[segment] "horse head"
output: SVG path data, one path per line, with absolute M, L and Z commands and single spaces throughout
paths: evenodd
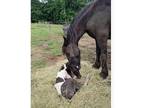
M 74 74 L 75 76 L 76 74 L 77 78 L 81 78 L 80 71 L 79 73 L 80 67 L 80 51 L 77 45 L 73 44 L 72 43 L 67 45 L 67 42 L 65 38 L 64 39 L 64 43 L 62 48 L 63 52 L 63 54 L 65 54 L 68 60 L 68 64 L 71 70 Z

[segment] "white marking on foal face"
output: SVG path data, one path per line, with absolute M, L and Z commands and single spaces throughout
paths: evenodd
M 67 66 L 66 68 L 66 64 L 64 64 L 64 70 L 66 70 Z
M 72 77 L 66 72 L 68 71 L 65 70 L 61 70 L 61 71 L 57 73 L 57 77 L 59 77 L 63 79 L 70 78 Z
M 67 69 L 66 64 L 62 65 L 64 66 L 64 69 L 59 72 L 58 72 L 57 76 L 63 78 L 63 79 L 67 78 L 71 78 L 71 77 L 66 70 Z

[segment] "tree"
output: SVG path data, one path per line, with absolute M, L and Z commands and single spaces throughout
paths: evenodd
M 32 0 L 31 3 L 32 6 L 31 11 L 31 20 L 32 22 L 45 21 L 49 21 L 55 23 L 61 24 L 66 23 L 71 21 L 78 11 L 80 11 L 81 8 L 85 6 L 85 4 L 89 1 L 93 1 L 91 0 L 39 0 L 41 1 L 37 0 Z
M 31 22 L 39 22 L 37 21 L 41 20 L 42 13 L 41 10 L 41 2 L 38 0 L 31 0 L 31 5 L 32 3 L 31 10 Z

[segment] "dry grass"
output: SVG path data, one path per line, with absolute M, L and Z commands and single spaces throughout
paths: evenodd
M 56 75 L 59 68 L 62 64 L 66 62 L 66 60 L 65 60 L 57 63 L 56 65 L 49 67 L 42 68 L 32 73 L 32 108 L 110 108 L 111 98 L 111 92 L 110 87 L 111 89 L 110 81 L 110 75 L 106 80 L 102 80 L 99 76 L 99 70 L 98 70 L 91 68 L 91 64 L 87 62 L 82 61 L 82 67 L 81 71 L 82 77 L 81 81 L 83 81 L 88 73 L 90 75 L 90 79 L 88 85 L 86 86 L 82 86 L 82 87 L 78 93 L 73 97 L 71 101 L 69 101 L 63 98 L 58 96 L 56 91 L 53 85 L 54 84 Z

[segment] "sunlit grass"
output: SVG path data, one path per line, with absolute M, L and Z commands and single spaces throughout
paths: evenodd
M 32 47 L 33 45 L 37 46 L 35 45 L 40 45 L 44 42 L 49 40 L 50 38 L 51 37 L 57 39 L 56 37 L 58 36 L 62 36 L 63 34 L 62 27 L 64 26 L 60 25 L 49 24 L 45 24 L 37 23 L 39 24 L 36 23 L 35 25 L 35 23 L 31 25 L 31 34 L 32 38 L 31 36 Z
M 50 56 L 57 56 L 62 55 L 61 47 L 62 45 L 62 40 L 63 42 L 62 38 L 63 34 L 62 27 L 63 27 L 62 25 L 48 24 L 37 23 L 33 23 L 32 25 L 31 23 L 31 39 L 32 55 L 32 69 L 40 68 L 45 66 L 49 64 L 47 60 L 47 57 Z

